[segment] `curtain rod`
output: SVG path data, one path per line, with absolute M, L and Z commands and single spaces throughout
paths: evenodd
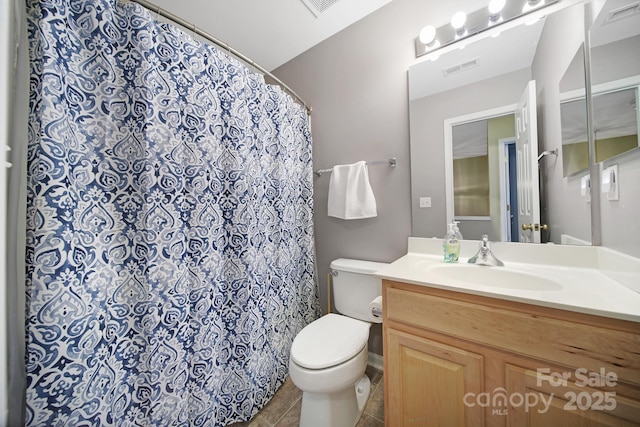
M 264 74 L 267 75 L 281 86 L 301 103 L 307 111 L 307 114 L 311 114 L 312 108 L 295 92 L 273 74 L 243 54 L 206 32 L 202 30 L 195 25 L 172 13 L 162 8 L 155 4 L 145 0 L 120 0 L 123 2 L 135 2 L 157 14 L 164 17 L 206 39 L 227 51 Z

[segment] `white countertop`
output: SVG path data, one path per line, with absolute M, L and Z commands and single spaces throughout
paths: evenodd
M 523 247 L 518 247 L 519 254 L 514 255 L 514 251 L 506 251 L 508 244 L 492 244 L 492 252 L 505 263 L 505 267 L 484 266 L 467 264 L 468 256 L 460 257 L 459 264 L 469 271 L 469 280 L 454 280 L 433 272 L 432 267 L 452 265 L 444 263 L 442 253 L 435 254 L 435 248 L 441 249 L 441 240 L 427 239 L 426 246 L 421 242 L 414 241 L 412 246 L 410 237 L 409 253 L 375 274 L 381 278 L 441 289 L 525 303 L 607 317 L 640 322 L 640 293 L 620 283 L 601 271 L 602 267 L 598 261 L 598 248 L 576 248 L 577 258 L 572 256 L 571 248 L 549 247 L 545 250 L 544 245 L 537 245 L 527 257 L 526 262 L 522 262 Z M 540 276 L 559 284 L 547 290 L 510 288 L 490 286 L 474 283 L 472 269 L 506 269 L 514 272 Z M 535 263 L 542 258 L 536 256 L 535 252 L 543 253 L 543 258 L 552 255 L 553 263 Z M 461 255 L 467 255 L 476 243 L 465 242 Z M 640 280 L 637 275 L 637 265 L 632 263 L 630 273 L 633 281 Z M 565 265 L 557 261 L 558 255 L 570 258 Z M 505 250 L 503 257 L 499 249 Z

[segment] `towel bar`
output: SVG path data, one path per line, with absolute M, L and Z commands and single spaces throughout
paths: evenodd
M 390 158 L 386 160 L 382 160 L 367 162 L 367 166 L 374 165 L 387 164 L 391 167 L 395 167 L 397 162 L 397 158 Z M 334 170 L 331 168 L 327 168 L 329 169 L 319 169 L 313 172 L 318 176 L 320 176 L 324 173 L 330 173 Z

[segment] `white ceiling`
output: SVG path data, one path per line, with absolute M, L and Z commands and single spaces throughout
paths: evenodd
M 590 43 L 592 47 L 598 46 L 639 35 L 640 31 L 640 7 L 635 7 L 635 15 L 630 15 L 623 19 L 610 23 L 608 19 L 611 12 L 629 7 L 635 5 L 637 6 L 639 2 L 634 0 L 608 0 L 603 5 L 598 14 L 595 18 L 591 33 Z
M 151 2 L 197 26 L 245 55 L 266 69 L 271 71 L 336 33 L 390 2 L 392 0 L 336 0 L 317 17 L 302 0 L 277 0 L 273 1 L 255 0 L 150 0 Z M 312 1 L 317 4 L 328 4 L 328 2 Z

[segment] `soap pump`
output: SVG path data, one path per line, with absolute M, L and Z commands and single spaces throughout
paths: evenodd
M 449 226 L 443 242 L 444 260 L 447 263 L 453 263 L 458 262 L 459 255 L 460 249 L 460 241 L 462 238 L 462 236 L 457 225 L 458 222 L 455 221 L 447 225 Z
M 459 244 L 461 244 L 461 242 L 463 239 L 463 237 L 458 226 L 459 222 L 460 221 L 454 221 L 455 227 L 454 225 L 454 230 L 456 234 L 456 239 L 457 239 Z

